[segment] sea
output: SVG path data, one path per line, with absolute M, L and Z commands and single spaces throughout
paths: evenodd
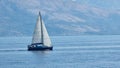
M 32 37 L 0 37 L 0 68 L 120 68 L 120 35 L 83 35 L 79 36 L 50 36 L 52 43 L 53 47 L 53 51 L 27 51 L 27 45 L 31 44 L 31 41 Z

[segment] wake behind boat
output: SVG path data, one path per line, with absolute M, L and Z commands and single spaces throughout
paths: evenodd
M 42 17 L 40 11 L 39 13 L 38 20 L 37 21 L 34 32 L 32 40 L 32 44 L 30 45 L 28 45 L 28 50 L 52 50 L 53 48 L 52 44 L 51 46 L 51 41 L 49 37 L 48 33 L 44 24 L 42 20 Z

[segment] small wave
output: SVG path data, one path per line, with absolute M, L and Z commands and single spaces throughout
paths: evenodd
M 68 50 L 64 50 L 66 51 L 56 51 L 52 53 L 114 53 L 112 52 L 119 53 L 120 51 L 120 50 L 74 50 L 76 51 L 70 50 L 72 51 Z
M 113 46 L 71 46 L 67 47 L 69 46 L 63 47 L 55 47 L 55 49 L 79 49 L 83 48 L 81 49 L 93 48 L 120 48 L 120 45 L 115 45 Z
M 10 49 L 0 49 L 0 52 L 5 52 L 8 51 L 6 52 L 11 51 L 27 51 L 27 49 L 25 48 L 14 48 Z

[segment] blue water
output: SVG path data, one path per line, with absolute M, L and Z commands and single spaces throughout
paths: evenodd
M 0 37 L 0 68 L 120 68 L 120 35 L 108 35 L 96 36 L 90 35 L 92 36 L 51 36 L 52 43 L 54 47 L 54 50 L 52 51 L 27 51 L 27 45 L 31 43 L 31 37 Z

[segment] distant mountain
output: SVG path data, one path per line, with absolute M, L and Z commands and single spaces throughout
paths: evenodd
M 36 21 L 37 20 L 38 12 L 41 11 L 43 19 L 50 35 L 95 35 L 116 34 L 120 34 L 120 11 L 119 9 L 115 10 L 109 9 L 105 9 L 103 8 L 90 6 L 81 4 L 75 0 L 1 0 L 0 3 L 0 36 L 31 36 L 33 32 Z

